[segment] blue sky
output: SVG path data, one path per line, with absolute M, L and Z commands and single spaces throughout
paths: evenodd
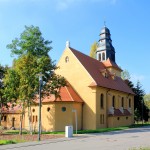
M 6 45 L 11 43 L 11 42 L 15 37 L 19 37 L 23 31 L 25 25 L 29 26 L 31 25 L 38 26 L 43 34 L 43 37 L 47 40 L 51 40 L 53 41 L 52 45 L 53 49 L 50 53 L 51 59 L 58 61 L 65 47 L 66 40 L 69 40 L 72 47 L 88 55 L 89 55 L 90 47 L 94 41 L 99 41 L 99 34 L 101 29 L 104 25 L 104 19 L 106 22 L 106 26 L 110 29 L 113 47 L 114 45 L 116 52 L 116 63 L 124 69 L 128 70 L 131 76 L 131 80 L 135 83 L 139 80 L 143 86 L 146 93 L 150 93 L 150 47 L 149 49 L 150 41 L 150 1 L 148 0 L 0 0 L 0 63 L 3 65 L 8 64 L 10 67 L 14 58 L 10 56 L 10 50 L 6 49 Z

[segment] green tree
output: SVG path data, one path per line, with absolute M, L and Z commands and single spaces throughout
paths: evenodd
M 12 56 L 13 55 L 14 55 L 18 56 L 16 60 L 14 60 L 14 63 L 12 68 L 16 71 L 19 77 L 18 81 L 19 81 L 18 93 L 16 95 L 18 99 L 22 101 L 23 106 L 27 105 L 28 109 L 28 115 L 30 131 L 32 132 L 32 126 L 30 121 L 31 115 L 31 111 L 30 106 L 32 105 L 34 97 L 38 92 L 39 83 L 38 80 L 38 74 L 41 73 L 43 74 L 43 91 L 45 91 L 45 93 L 52 92 L 50 93 L 54 93 L 57 95 L 60 91 L 55 89 L 59 87 L 60 86 L 65 86 L 66 84 L 65 79 L 62 77 L 51 73 L 51 71 L 57 69 L 56 65 L 55 65 L 54 61 L 52 61 L 48 54 L 52 47 L 49 45 L 53 42 L 44 39 L 38 27 L 31 26 L 29 27 L 25 26 L 25 30 L 20 36 L 20 38 L 15 38 L 17 39 L 13 40 L 11 44 L 7 45 L 7 48 L 11 49 Z M 53 87 L 54 84 L 56 88 L 51 88 Z
M 3 81 L 5 74 L 6 70 L 7 72 L 8 66 L 5 66 L 5 67 L 1 65 L 0 66 L 0 127 L 1 125 L 2 111 L 2 107 L 6 106 L 7 104 L 6 98 L 5 100 L 3 97 L 4 85 Z
M 94 42 L 91 46 L 90 53 L 90 57 L 95 58 L 96 58 L 96 54 L 97 46 L 97 42 Z
M 130 78 L 130 72 L 129 74 L 128 69 L 127 71 L 126 69 L 122 71 L 121 74 L 121 78 L 124 80 L 130 80 L 131 76 Z
M 150 94 L 146 94 L 145 96 L 144 94 L 144 101 L 145 105 L 149 108 L 150 111 Z
M 134 101 L 134 110 L 138 110 L 136 111 L 139 112 L 140 116 L 140 118 L 143 122 L 143 120 L 147 121 L 148 119 L 148 109 L 145 104 L 144 101 L 144 97 L 145 93 L 143 89 L 142 90 L 142 86 L 138 80 L 137 83 L 135 87 L 134 86 L 133 90 L 135 94 Z

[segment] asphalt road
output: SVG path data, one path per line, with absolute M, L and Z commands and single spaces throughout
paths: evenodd
M 10 145 L 0 146 L 0 150 L 128 150 L 132 148 L 146 147 L 150 147 L 150 126 L 146 127 L 131 129 L 120 131 L 116 131 L 107 133 L 99 134 L 87 134 L 74 136 L 73 138 L 67 138 L 53 139 L 45 141 L 35 142 L 31 142 L 16 144 Z

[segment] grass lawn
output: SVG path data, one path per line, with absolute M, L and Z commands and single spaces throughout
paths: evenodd
M 0 145 L 13 144 L 19 143 L 15 140 L 0 140 Z

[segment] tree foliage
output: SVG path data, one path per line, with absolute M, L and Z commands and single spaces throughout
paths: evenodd
M 11 100 L 15 99 L 19 100 L 19 104 L 21 100 L 21 102 L 24 108 L 26 106 L 30 107 L 31 106 L 36 95 L 38 94 L 39 86 L 38 74 L 41 73 L 43 74 L 43 85 L 42 90 L 46 93 L 51 92 L 49 93 L 53 93 L 58 96 L 59 94 L 59 88 L 66 85 L 66 82 L 64 78 L 51 73 L 51 71 L 57 69 L 56 65 L 55 65 L 54 61 L 52 61 L 48 53 L 53 48 L 49 45 L 53 42 L 44 39 L 41 32 L 38 27 L 31 26 L 29 27 L 25 26 L 25 30 L 21 34 L 19 38 L 15 38 L 15 40 L 12 40 L 12 43 L 7 45 L 7 48 L 11 50 L 11 54 L 17 56 L 17 59 L 14 60 L 12 68 L 7 72 L 5 80 L 5 97 L 9 98 Z M 28 117 L 30 118 L 30 109 L 28 109 Z M 30 123 L 30 119 L 29 120 L 29 125 Z M 23 108 L 23 112 L 25 109 Z
M 149 108 L 150 111 L 150 94 L 146 94 L 144 97 L 144 101 L 145 105 Z
M 91 46 L 90 53 L 90 57 L 95 58 L 96 58 L 96 54 L 97 46 L 97 42 L 94 42 Z
M 127 71 L 126 69 L 122 71 L 121 74 L 121 78 L 124 80 L 130 80 L 131 76 L 130 78 L 130 72 L 129 74 L 128 69 Z
M 144 97 L 145 93 L 143 89 L 142 90 L 142 86 L 138 80 L 137 83 L 135 87 L 134 86 L 133 90 L 135 94 L 134 101 L 134 109 L 138 111 L 140 115 L 140 120 L 144 120 L 147 121 L 148 119 L 148 109 L 144 102 Z
M 3 82 L 5 75 L 5 74 L 8 68 L 8 66 L 5 66 L 5 67 L 1 65 L 0 66 L 0 125 L 1 127 L 1 123 L 2 111 L 2 107 L 6 106 L 7 104 L 7 99 L 3 98 L 4 92 L 4 80 Z
M 49 45 L 53 42 L 51 41 L 45 40 L 42 36 L 42 34 L 38 27 L 30 26 L 25 26 L 25 29 L 22 34 L 21 32 L 20 38 L 14 38 L 16 39 L 12 40 L 12 43 L 7 45 L 7 48 L 12 50 L 11 51 L 12 55 L 18 55 L 20 57 L 25 54 L 27 54 L 29 53 L 35 56 L 39 56 L 37 57 L 48 55 L 48 52 L 53 48 Z
M 129 87 L 132 89 L 135 94 L 134 99 L 134 111 L 135 119 L 136 121 L 140 120 L 144 120 L 147 121 L 148 119 L 148 108 L 144 100 L 144 97 L 145 93 L 143 89 L 142 90 L 142 86 L 138 80 L 135 86 L 132 81 L 130 79 L 130 72 L 129 74 L 128 70 L 124 70 L 121 75 L 122 79 L 126 81 L 127 82 Z

